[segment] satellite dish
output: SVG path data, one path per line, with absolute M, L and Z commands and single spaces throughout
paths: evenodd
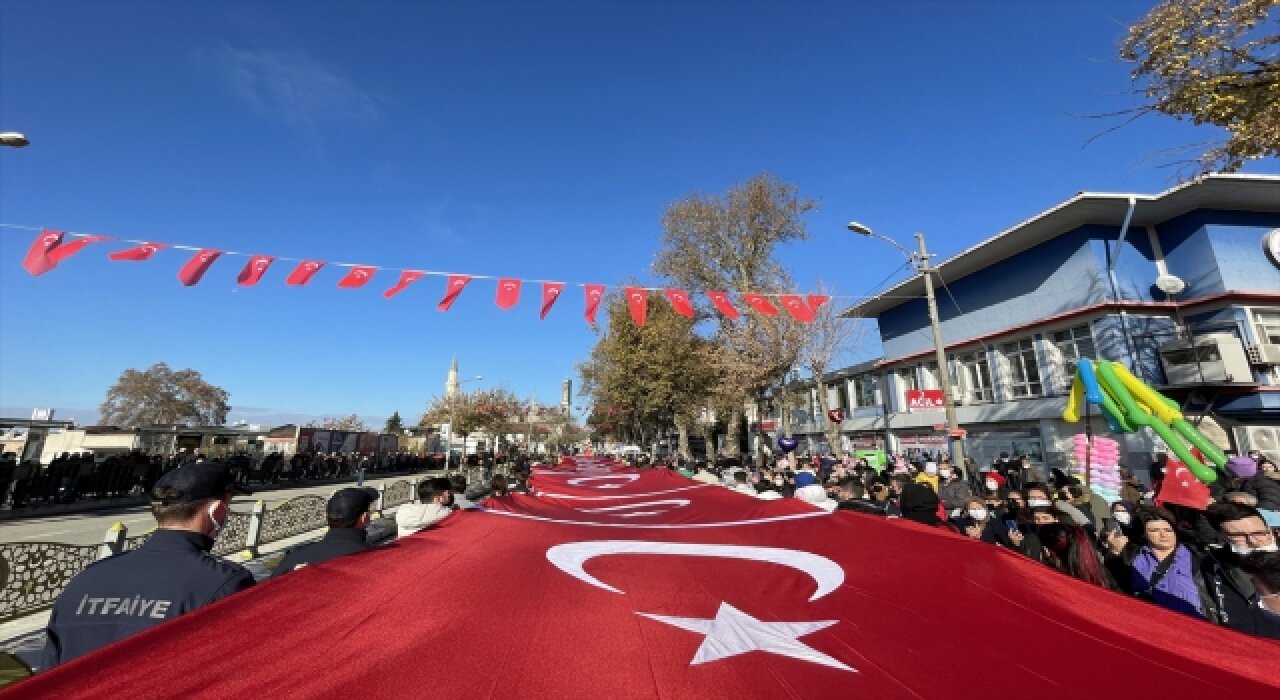
M 1176 295 L 1185 290 L 1186 286 L 1185 282 L 1180 278 L 1176 276 L 1167 274 L 1160 274 L 1155 281 L 1155 286 L 1167 295 Z

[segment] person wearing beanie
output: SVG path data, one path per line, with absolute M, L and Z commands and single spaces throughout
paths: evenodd
M 1231 476 L 1229 490 L 1240 491 L 1252 494 L 1257 498 L 1258 502 L 1257 508 L 1264 510 L 1280 510 L 1280 483 L 1268 478 L 1259 472 L 1258 463 L 1252 458 L 1245 456 L 1230 457 L 1226 464 L 1226 471 Z
M 926 485 L 932 489 L 936 495 L 939 490 L 938 465 L 934 462 L 930 461 L 925 463 L 922 471 L 915 476 L 915 482 Z

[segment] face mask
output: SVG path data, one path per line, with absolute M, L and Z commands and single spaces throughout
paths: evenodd
M 1043 499 L 1028 499 L 1027 503 L 1029 507 L 1047 507 L 1051 505 L 1050 501 Z
M 970 517 L 976 520 L 985 520 L 988 514 L 986 508 L 977 508 L 973 509 L 969 509 L 968 513 Z
M 1255 548 L 1244 545 L 1231 544 L 1231 549 L 1236 555 L 1245 556 L 1257 552 L 1275 552 L 1280 551 L 1280 545 L 1273 541 L 1271 544 Z
M 1118 523 L 1122 525 L 1127 525 L 1131 524 L 1132 515 L 1126 511 L 1117 511 L 1112 514 L 1113 519 Z
M 784 479 L 780 477 L 776 477 L 775 479 L 774 477 L 773 483 L 777 486 L 782 486 L 784 483 Z
M 925 469 L 925 473 L 930 474 L 936 474 L 937 470 L 936 466 L 926 465 Z
M 952 474 L 951 470 L 941 470 L 937 473 L 941 478 L 948 479 L 950 478 Z
M 997 481 L 993 480 L 986 480 L 985 485 L 988 490 L 995 491 L 997 490 L 999 485 Z
M 209 537 L 216 540 L 218 535 L 226 523 L 226 517 L 222 522 L 218 522 L 215 516 L 216 509 L 221 503 L 216 501 L 210 505 L 207 511 L 209 518 L 213 524 L 213 528 L 209 535 Z

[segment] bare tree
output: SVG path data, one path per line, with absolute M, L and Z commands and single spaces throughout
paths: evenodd
M 322 417 L 319 421 L 313 420 L 308 422 L 304 427 L 311 428 L 317 428 L 325 430 L 332 430 L 352 432 L 366 432 L 370 430 L 369 426 L 356 414 L 351 414 L 345 417 L 331 416 Z
M 844 450 L 840 435 L 840 423 L 829 419 L 832 408 L 823 377 L 836 363 L 841 363 L 863 346 L 868 336 L 868 327 L 859 320 L 842 318 L 835 304 L 825 303 L 814 311 L 815 320 L 803 329 L 804 339 L 800 354 L 799 365 L 808 371 L 814 379 L 821 412 L 820 420 L 828 443 L 839 457 L 844 457 Z M 817 293 L 831 296 L 820 280 Z

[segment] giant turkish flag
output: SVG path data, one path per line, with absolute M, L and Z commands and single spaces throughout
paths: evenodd
M 306 567 L 15 685 L 2 697 L 285 697 L 382 696 L 538 698 L 948 698 L 995 694 L 1078 700 L 1083 687 L 1104 688 L 1106 697 L 1274 698 L 1280 690 L 1275 664 L 1280 644 L 1246 636 L 1076 581 L 1001 548 L 916 524 L 845 512 L 828 514 L 791 499 L 766 502 L 659 470 L 630 471 L 605 460 L 571 470 L 541 469 L 534 479 L 542 497 L 516 495 L 486 500 L 484 510 L 456 512 L 440 525 L 375 550 Z

